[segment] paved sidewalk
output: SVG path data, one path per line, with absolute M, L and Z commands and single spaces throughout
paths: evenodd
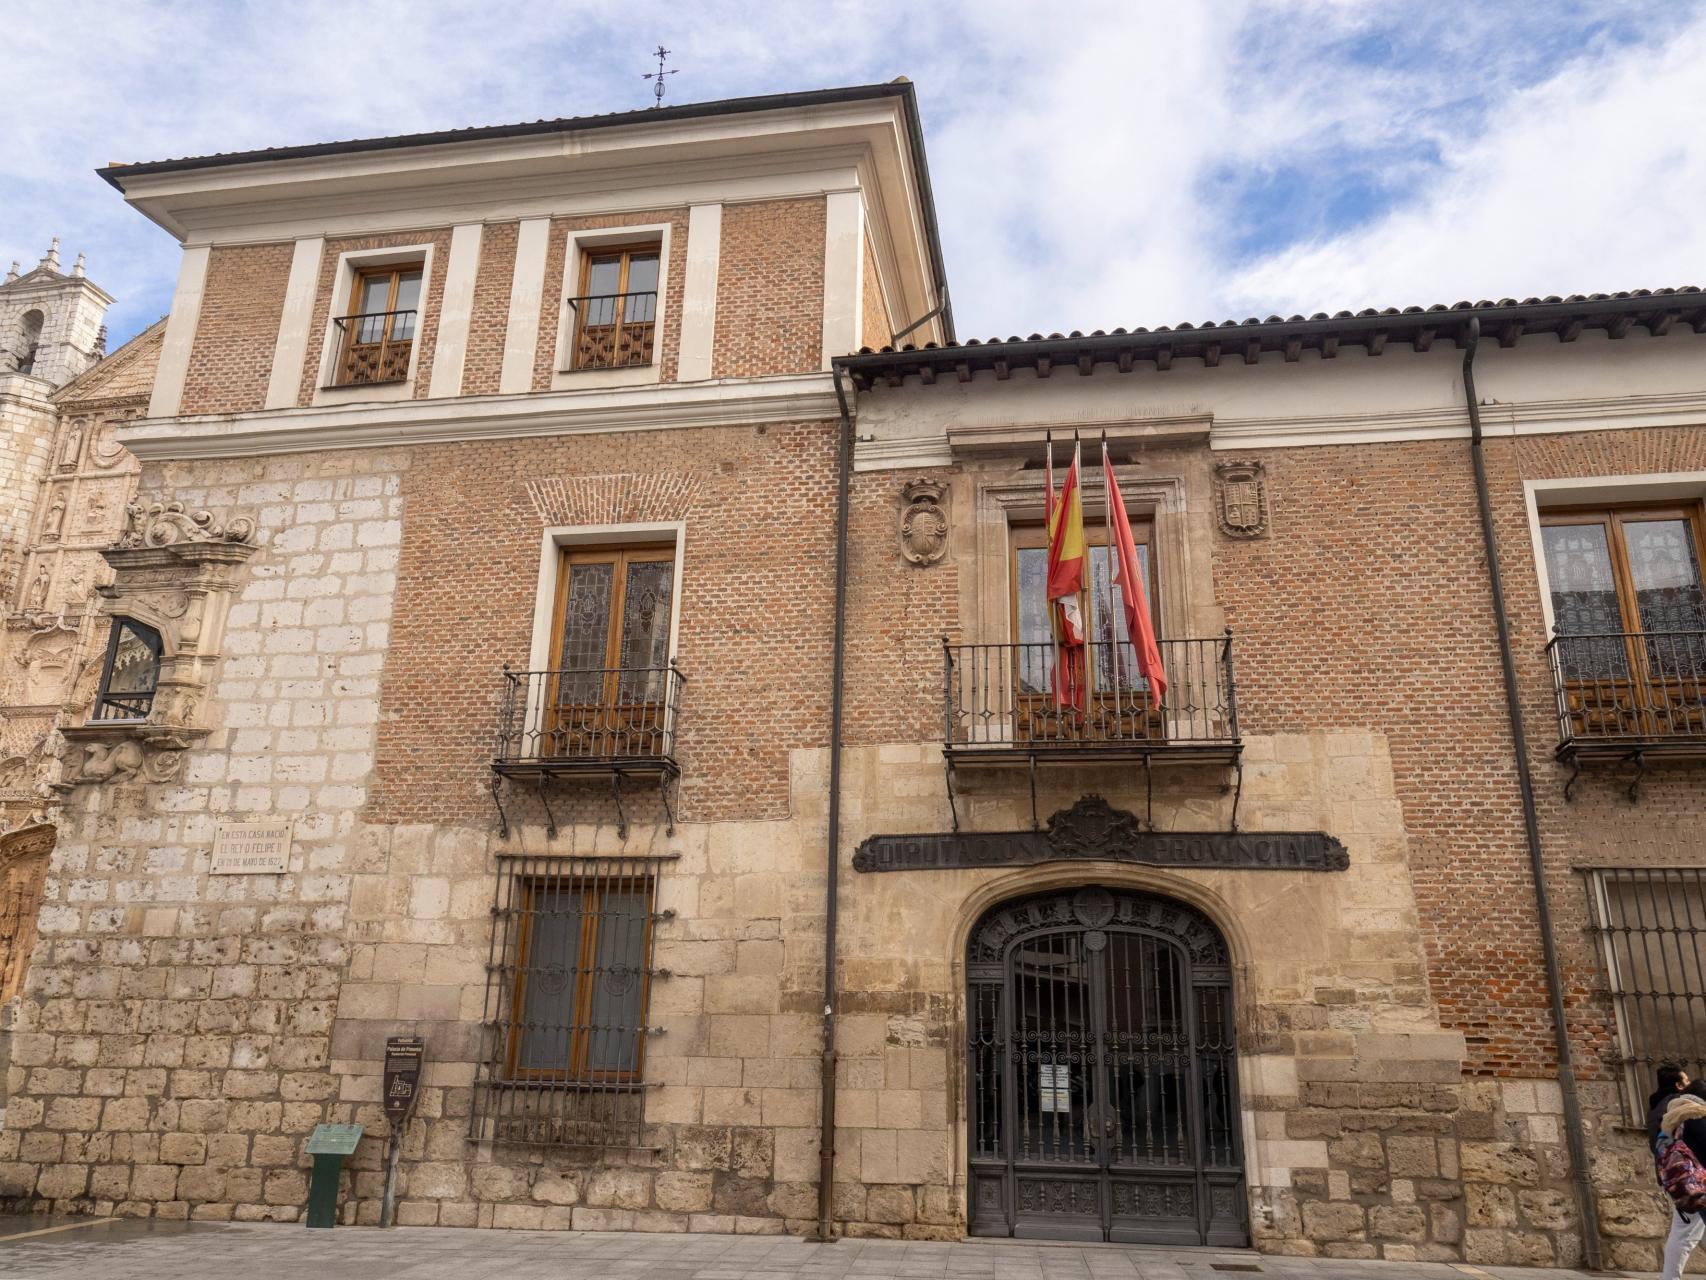
M 1298 1280 L 1587 1280 L 1585 1273 L 1559 1270 L 1283 1258 L 1238 1251 L 987 1241 L 952 1243 L 848 1240 L 825 1246 L 791 1237 L 534 1232 L 436 1228 L 341 1228 L 311 1231 L 299 1225 L 165 1223 L 118 1219 L 78 1223 L 40 1219 L 0 1219 L 0 1280 L 64 1277 L 86 1280 L 265 1280 L 280 1276 L 319 1280 L 540 1280 L 551 1278 L 666 1280 L 947 1280 L 1232 1280 L 1247 1274 Z

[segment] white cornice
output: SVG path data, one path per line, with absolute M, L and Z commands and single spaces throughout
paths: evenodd
M 1467 438 L 1470 433 L 1465 406 L 1454 405 L 1389 413 L 1363 413 L 1330 417 L 1306 416 L 1235 419 L 1216 417 L 1211 436 L 1211 448 L 1236 449 L 1377 443 Z M 1485 404 L 1480 409 L 1484 434 L 1491 437 L 1534 435 L 1706 424 L 1706 392 L 1690 391 Z
M 434 444 L 459 441 L 824 420 L 838 417 L 837 402 L 829 373 L 723 380 L 645 387 L 324 406 L 248 413 L 144 420 L 120 427 L 116 438 L 141 460 L 249 457 L 332 449 Z

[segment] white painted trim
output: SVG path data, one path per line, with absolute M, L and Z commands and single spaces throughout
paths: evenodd
M 346 251 L 339 254 L 333 277 L 333 285 L 312 398 L 314 406 L 343 404 L 358 400 L 365 403 L 412 399 L 433 275 L 433 246 L 430 242 L 366 250 Z M 422 260 L 421 297 L 407 378 L 399 383 L 334 387 L 329 386 L 335 369 L 340 332 L 335 320 L 346 315 L 357 270 L 366 267 L 405 263 L 415 259 Z
M 550 218 L 539 217 L 520 220 L 518 227 L 517 244 L 499 387 L 502 395 L 531 391 L 539 334 L 545 265 L 548 249 Z
M 1556 623 L 1552 603 L 1542 535 L 1541 515 L 1549 509 L 1566 506 L 1666 502 L 1699 502 L 1706 498 L 1706 471 L 1524 480 L 1524 497 L 1547 640 L 1552 637 Z
M 184 248 L 150 400 L 149 417 L 168 417 L 176 415 L 181 408 L 184 385 L 199 318 L 211 249 L 207 247 Z
M 684 383 L 711 378 L 720 264 L 723 207 L 721 203 L 695 205 L 690 208 L 676 379 Z
M 295 242 L 264 407 L 271 409 L 284 408 L 297 404 L 324 244 L 324 237 L 307 237 Z
M 427 396 L 435 398 L 460 395 L 472 315 L 474 287 L 480 259 L 483 227 L 478 222 L 453 226 L 439 310 L 432 375 Z M 426 282 L 423 277 L 423 303 Z
M 668 309 L 671 238 L 671 223 L 646 223 L 615 227 L 568 231 L 558 303 L 557 343 L 552 366 L 552 389 L 567 390 L 586 385 L 643 385 L 660 381 L 663 336 Z M 601 246 L 647 242 L 655 238 L 659 246 L 659 274 L 654 331 L 653 359 L 649 365 L 632 369 L 575 371 L 569 368 L 574 332 L 574 313 L 566 301 L 578 292 L 582 256 L 587 250 Z M 590 379 L 589 375 L 614 375 Z
M 1216 416 L 1210 442 L 1213 449 L 1241 449 L 1469 438 L 1466 409 L 1460 404 L 1430 409 L 1320 417 L 1239 419 Z M 1706 420 L 1706 393 L 1690 391 L 1493 404 L 1482 407 L 1484 435 L 1489 438 L 1696 425 Z
M 816 373 L 746 379 L 727 379 L 689 384 L 667 383 L 653 387 L 540 393 L 524 397 L 487 396 L 407 401 L 393 405 L 314 405 L 306 408 L 142 421 L 119 427 L 117 439 L 141 459 L 246 457 L 329 449 L 430 444 L 470 440 L 834 420 L 839 413 L 830 375 Z
M 826 225 L 823 267 L 822 367 L 828 370 L 834 357 L 858 351 L 861 319 L 860 301 L 863 272 L 864 226 L 864 203 L 859 191 L 833 192 L 826 196 Z

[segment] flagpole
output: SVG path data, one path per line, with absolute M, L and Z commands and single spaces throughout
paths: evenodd
M 1060 629 L 1057 622 L 1055 604 L 1049 593 L 1049 565 L 1052 555 L 1055 496 L 1052 459 L 1052 431 L 1044 431 L 1047 451 L 1045 476 L 1047 491 L 1045 510 L 1045 566 L 1044 579 L 1045 615 L 1050 629 L 1052 652 L 1052 664 L 1049 675 L 1049 697 L 1058 713 L 1061 705 L 1061 696 L 1064 688 L 1060 663 Z
M 1122 713 L 1120 689 L 1120 656 L 1117 632 L 1117 615 L 1114 611 L 1114 594 L 1113 579 L 1119 551 L 1116 545 L 1112 522 L 1113 490 L 1114 481 L 1108 453 L 1105 429 L 1101 437 L 1105 494 L 1105 524 L 1107 567 L 1106 586 L 1108 629 L 1114 698 L 1114 722 L 1117 733 Z

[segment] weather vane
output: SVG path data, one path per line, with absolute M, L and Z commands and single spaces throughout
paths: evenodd
M 653 89 L 655 100 L 653 110 L 661 107 L 665 91 L 665 76 L 678 74 L 678 69 L 665 70 L 665 60 L 670 52 L 660 44 L 655 55 L 658 59 L 658 71 L 643 73 L 642 78 L 654 81 Z

